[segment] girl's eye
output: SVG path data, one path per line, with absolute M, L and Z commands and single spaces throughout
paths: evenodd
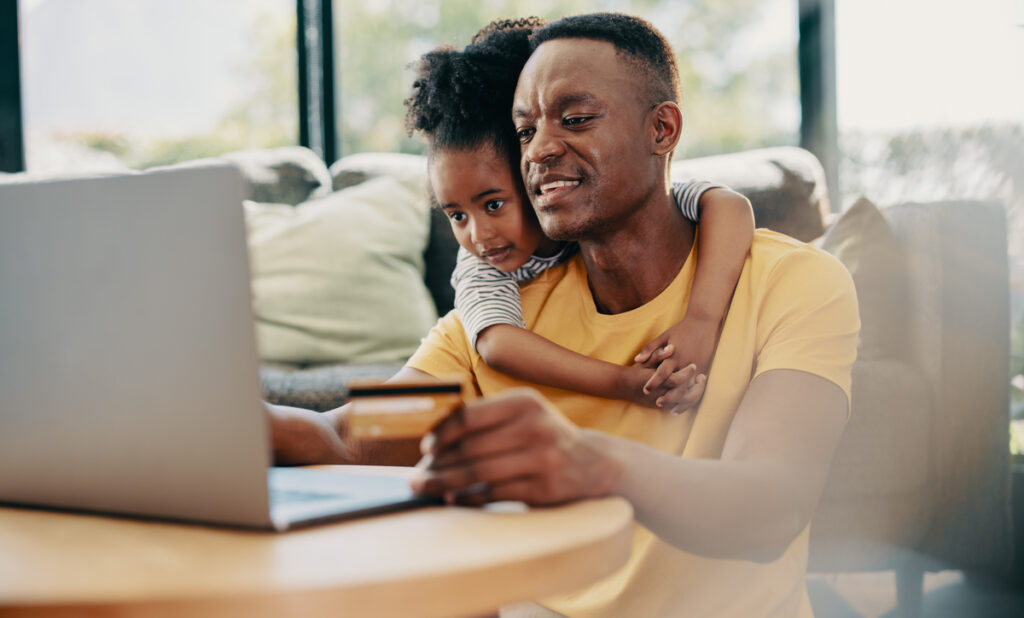
M 448 214 L 450 220 L 456 223 L 460 223 L 466 219 L 466 215 L 461 212 L 455 211 Z
M 494 212 L 498 210 L 506 203 L 502 200 L 489 200 L 484 205 L 486 212 Z

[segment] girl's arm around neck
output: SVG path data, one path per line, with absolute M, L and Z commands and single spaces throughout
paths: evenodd
M 497 324 L 487 328 L 478 335 L 477 350 L 491 368 L 521 380 L 610 399 L 621 399 L 649 407 L 656 407 L 654 403 L 659 393 L 645 395 L 642 390 L 643 384 L 654 374 L 653 370 L 636 365 L 622 366 L 592 358 L 572 351 L 528 330 L 505 324 Z
M 723 187 L 705 191 L 700 200 L 700 234 L 697 267 L 686 317 L 719 325 L 728 309 L 733 291 L 738 280 L 752 243 L 755 222 L 752 208 L 748 198 Z

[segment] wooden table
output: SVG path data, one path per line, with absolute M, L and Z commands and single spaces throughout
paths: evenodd
M 527 510 L 432 507 L 275 534 L 17 508 L 0 508 L 0 616 L 321 616 L 468 616 L 493 613 L 500 606 L 578 588 L 614 571 L 626 561 L 630 550 L 633 509 L 622 499 L 608 498 L 553 508 Z M 358 471 L 408 475 L 410 469 L 362 469 Z

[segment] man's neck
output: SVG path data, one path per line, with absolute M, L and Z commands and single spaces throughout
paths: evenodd
M 620 228 L 600 238 L 579 241 L 580 251 L 586 267 L 590 286 L 596 307 L 601 313 L 616 314 L 631 310 L 651 301 L 673 281 L 683 267 L 692 246 L 694 237 L 694 225 L 683 217 L 670 194 L 666 194 L 664 201 L 658 199 L 638 211 Z

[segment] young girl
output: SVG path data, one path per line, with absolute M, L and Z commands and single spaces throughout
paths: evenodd
M 410 131 L 422 131 L 427 137 L 430 182 L 438 205 L 448 216 L 461 249 L 453 277 L 456 308 L 472 345 L 491 368 L 531 382 L 680 412 L 696 404 L 703 392 L 706 370 L 715 346 L 717 335 L 753 236 L 753 216 L 748 200 L 735 193 L 700 181 L 673 185 L 673 196 L 683 215 L 695 223 L 702 212 L 701 234 L 714 240 L 699 243 L 698 266 L 685 319 L 646 346 L 635 358 L 637 365 L 621 366 L 579 355 L 525 329 L 518 286 L 572 256 L 579 247 L 545 237 L 526 197 L 518 167 L 519 147 L 509 115 L 518 74 L 530 53 L 528 34 L 543 21 L 532 19 L 495 22 L 479 32 L 462 52 L 445 46 L 422 56 L 408 105 L 407 124 Z

